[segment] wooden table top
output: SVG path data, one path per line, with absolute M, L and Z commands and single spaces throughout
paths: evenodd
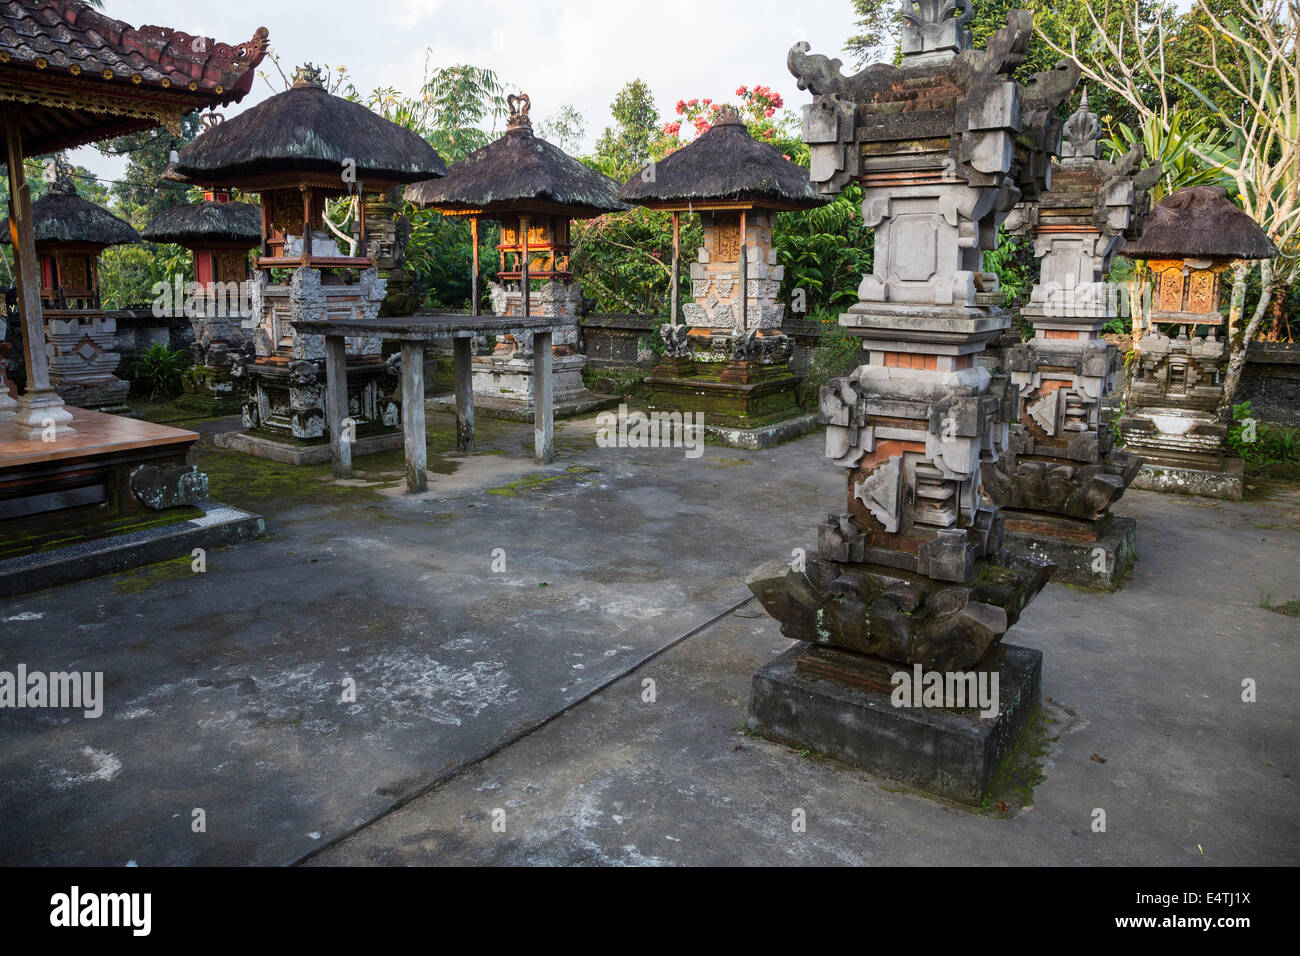
M 369 335 L 391 340 L 412 341 L 429 341 L 440 338 L 469 337 L 478 334 L 516 334 L 551 331 L 574 324 L 575 319 L 565 319 L 548 316 L 513 317 L 501 316 L 475 316 L 464 314 L 429 314 L 382 318 L 347 320 L 293 320 L 292 325 L 298 333 L 350 336 Z
M 18 438 L 13 420 L 0 421 L 0 469 L 11 466 L 149 447 L 177 444 L 192 444 L 200 437 L 195 432 L 70 406 L 64 406 L 74 416 L 71 425 L 76 434 L 62 436 L 54 442 Z

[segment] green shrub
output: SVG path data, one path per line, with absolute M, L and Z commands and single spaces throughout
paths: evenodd
M 187 363 L 185 353 L 179 350 L 173 350 L 161 343 L 154 343 L 136 359 L 130 370 L 130 377 L 133 394 L 146 396 L 151 401 L 161 398 L 169 398 L 178 395 L 181 391 L 184 371 Z
M 1250 473 L 1267 476 L 1286 477 L 1300 477 L 1296 472 L 1300 469 L 1300 430 L 1272 425 L 1256 421 L 1252 416 L 1251 402 L 1247 401 L 1233 406 L 1233 423 L 1227 435 L 1227 445 L 1243 459 Z

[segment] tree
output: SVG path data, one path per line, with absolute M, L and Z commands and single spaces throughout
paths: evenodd
M 1228 315 L 1229 352 L 1221 414 L 1230 408 L 1245 362 L 1246 352 L 1277 294 L 1297 276 L 1296 246 L 1300 225 L 1300 48 L 1300 6 L 1292 0 L 1233 0 L 1239 16 L 1224 15 L 1225 3 L 1198 0 L 1188 17 L 1180 18 L 1172 8 L 1161 7 L 1148 19 L 1142 0 L 1116 0 L 1124 18 L 1119 29 L 1110 31 L 1089 7 L 1094 38 L 1082 49 L 1074 32 L 1067 46 L 1044 40 L 1060 52 L 1076 57 L 1084 76 L 1112 91 L 1133 109 L 1144 126 L 1152 124 L 1168 135 L 1181 108 L 1197 105 L 1227 137 L 1227 146 L 1216 151 L 1194 143 L 1191 148 L 1208 168 L 1219 166 L 1232 183 L 1236 201 L 1268 234 L 1283 255 L 1260 262 L 1260 294 L 1249 320 L 1242 326 L 1252 262 L 1235 263 Z M 1198 32 L 1202 42 L 1184 45 L 1197 52 L 1182 65 L 1173 64 L 1170 38 L 1184 29 Z M 1208 95 L 1201 87 L 1207 78 L 1229 94 Z
M 188 114 L 181 118 L 182 134 L 178 138 L 162 127 L 118 137 L 96 144 L 98 151 L 107 156 L 118 157 L 125 156 L 129 158 L 122 179 L 112 184 L 111 192 L 120 213 L 137 229 L 141 228 L 156 214 L 167 208 L 185 202 L 192 192 L 190 187 L 162 179 L 169 162 L 169 154 L 173 147 L 178 149 L 190 143 L 200 132 L 201 122 L 197 114 Z
M 596 164 L 602 171 L 613 178 L 624 181 L 636 170 L 655 157 L 653 148 L 659 137 L 658 113 L 653 96 L 647 84 L 642 79 L 634 79 L 624 86 L 610 106 L 615 125 L 606 128 L 597 143 L 595 152 Z
M 586 135 L 587 125 L 585 116 L 572 105 L 566 104 L 539 126 L 538 133 L 543 138 L 552 142 L 566 152 L 574 153 L 581 147 Z

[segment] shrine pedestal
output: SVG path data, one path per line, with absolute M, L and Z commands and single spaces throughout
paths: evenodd
M 892 675 L 900 671 L 911 677 L 915 672 L 908 665 L 800 642 L 755 672 L 746 727 L 755 734 L 791 746 L 821 753 L 912 787 L 967 804 L 979 804 L 990 787 L 997 766 L 1010 754 L 1020 733 L 1039 705 L 1042 661 L 1041 651 L 1002 643 L 981 668 L 998 679 L 998 714 L 981 719 L 978 708 L 895 706 Z
M 801 414 L 796 401 L 795 378 L 787 363 L 765 364 L 743 361 L 716 362 L 712 363 L 670 358 L 660 363 L 644 383 L 650 389 L 650 407 L 686 413 L 700 413 L 703 417 L 707 436 L 732 447 L 765 448 L 811 432 L 817 427 L 816 414 Z
M 1120 586 L 1136 559 L 1136 519 L 1108 513 L 1099 521 L 1076 520 L 1061 516 L 1003 508 L 1001 512 L 1005 519 L 1004 545 L 1011 551 L 1046 559 L 1056 566 L 1052 581 L 1101 590 L 1113 590 Z
M 507 354 L 475 357 L 472 364 L 475 407 L 483 414 L 491 417 L 522 421 L 533 421 L 535 408 L 534 389 L 534 364 L 530 353 L 526 359 L 517 352 Z M 586 389 L 581 373 L 587 362 L 586 356 L 578 354 L 552 356 L 554 415 L 558 418 L 587 414 L 618 404 L 619 397 L 596 393 Z M 441 404 L 452 405 L 455 400 L 450 396 L 441 398 Z

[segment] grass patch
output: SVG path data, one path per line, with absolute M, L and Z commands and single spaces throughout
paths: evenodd
M 529 475 L 499 487 L 487 489 L 488 494 L 504 497 L 517 497 L 520 492 L 527 492 L 563 480 L 586 474 L 596 473 L 598 470 L 584 466 L 569 466 L 563 473 Z
M 1296 618 L 1300 618 L 1300 598 L 1294 599 L 1281 604 L 1273 604 L 1273 596 L 1270 594 L 1262 598 L 1258 607 L 1286 616 Z

